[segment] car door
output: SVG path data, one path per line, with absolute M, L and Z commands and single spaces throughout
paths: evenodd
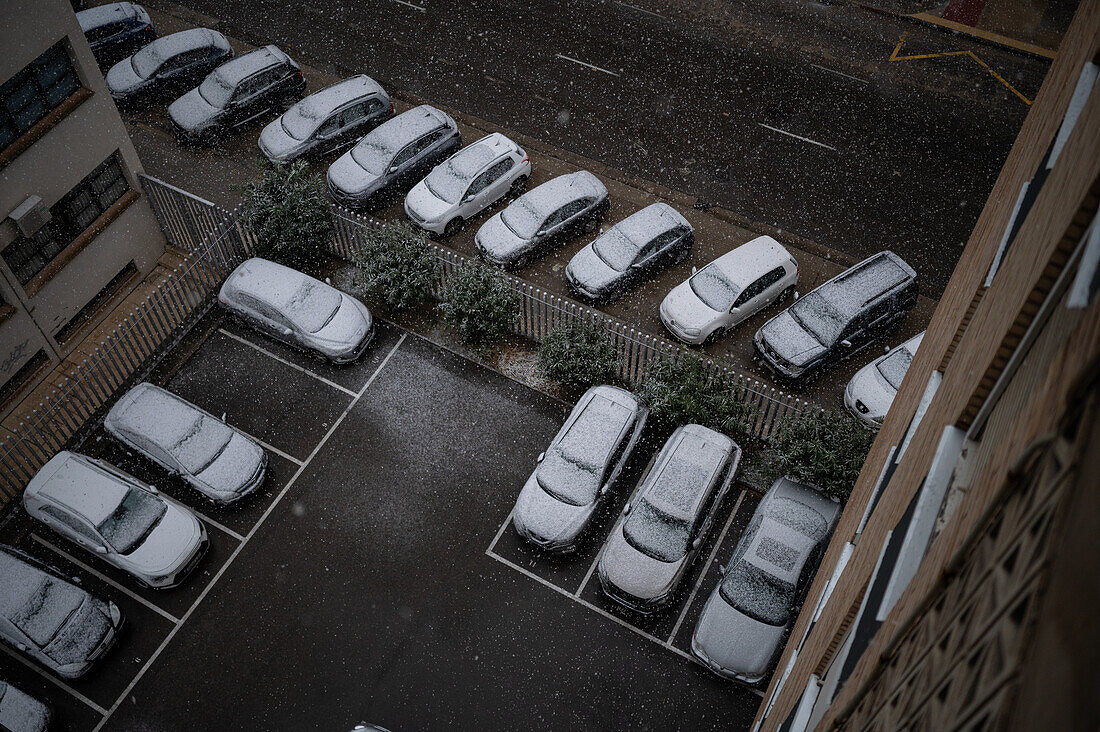
M 665 249 L 675 240 L 675 233 L 670 231 L 659 235 L 648 242 L 639 252 L 628 273 L 630 282 L 635 283 L 641 280 L 647 275 L 660 268 Z
M 335 149 L 338 144 L 342 114 L 341 110 L 333 113 L 318 126 L 311 137 L 311 149 L 318 155 L 324 155 Z
M 764 274 L 749 285 L 738 295 L 730 310 L 730 325 L 741 322 L 754 314 L 772 302 L 778 294 L 778 290 L 774 286 L 783 278 L 785 270 L 781 267 L 777 267 Z
M 420 156 L 424 151 L 428 135 L 413 140 L 405 145 L 394 157 L 388 167 L 391 172 L 387 172 L 387 185 L 394 185 L 409 179 L 417 171 Z
M 114 59 L 119 56 L 125 37 L 126 24 L 119 22 L 113 22 L 94 29 L 86 35 L 97 59 Z
M 401 173 L 403 182 L 410 178 L 421 179 L 433 168 L 447 156 L 447 152 L 440 144 L 448 132 L 447 128 L 438 128 L 421 137 L 416 144 L 415 152 L 408 168 Z
M 557 212 L 562 219 L 554 236 L 558 240 L 563 241 L 575 237 L 580 231 L 583 222 L 584 214 L 588 209 L 591 202 L 587 197 L 570 202 Z
M 376 114 L 381 108 L 381 102 L 377 99 L 368 99 L 359 101 L 342 110 L 340 128 L 335 149 L 340 149 L 355 142 L 363 136 L 373 127 L 372 121 L 372 115 Z

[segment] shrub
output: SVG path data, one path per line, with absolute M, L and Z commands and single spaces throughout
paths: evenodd
M 506 334 L 518 315 L 518 302 L 509 282 L 501 273 L 482 264 L 472 263 L 459 267 L 447 278 L 439 307 L 446 320 L 459 329 L 463 339 L 467 343 L 482 346 L 498 341 Z
M 429 296 L 439 276 L 439 264 L 432 252 L 424 234 L 407 222 L 401 221 L 370 229 L 353 260 L 359 271 L 356 281 L 361 293 L 368 299 L 382 304 L 390 311 L 400 311 L 416 306 Z
M 790 418 L 781 427 L 775 447 L 778 464 L 783 473 L 798 481 L 815 486 L 827 495 L 845 501 L 850 493 L 862 467 L 873 440 L 873 434 L 861 427 L 853 417 L 841 411 L 821 411 L 815 409 Z
M 302 160 L 288 164 L 265 163 L 261 181 L 248 183 L 244 188 L 244 200 L 242 211 L 246 224 L 259 239 L 261 255 L 292 267 L 309 268 L 318 262 L 335 233 L 323 182 Z
M 543 375 L 572 389 L 585 389 L 593 385 L 614 382 L 617 378 L 619 360 L 617 351 L 604 330 L 585 320 L 578 319 L 553 330 L 546 336 L 538 353 L 538 366 Z
M 648 404 L 652 417 L 666 429 L 689 423 L 696 423 L 742 439 L 748 434 L 757 409 L 746 399 L 747 394 L 744 388 L 738 385 L 728 373 L 709 368 L 702 358 L 692 352 L 682 352 L 678 358 L 664 357 L 652 362 L 647 369 L 645 377 L 635 391 Z

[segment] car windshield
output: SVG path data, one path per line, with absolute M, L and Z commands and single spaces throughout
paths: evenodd
M 425 184 L 431 193 L 438 198 L 448 203 L 456 203 L 467 189 L 471 180 L 455 169 L 454 160 L 450 159 L 432 170 L 424 180 Z
M 606 264 L 613 269 L 620 272 L 626 270 L 633 262 L 638 250 L 636 245 L 616 228 L 613 227 L 593 243 L 593 248 L 598 257 Z
M 785 626 L 789 620 L 795 589 L 792 585 L 772 576 L 744 561 L 739 561 L 720 583 L 720 595 L 732 607 L 756 621 L 774 626 Z
M 689 528 L 687 521 L 667 515 L 642 498 L 637 504 L 623 526 L 624 536 L 630 545 L 647 556 L 665 562 L 677 561 L 686 555 L 688 546 Z
M 306 99 L 294 105 L 280 117 L 282 129 L 292 138 L 299 141 L 307 140 L 324 120 L 322 114 Z
M 710 308 L 715 311 L 724 312 L 729 310 L 740 291 L 721 271 L 716 265 L 710 263 L 690 278 L 689 283 L 692 290 L 699 299 Z
M 228 102 L 234 91 L 234 87 L 227 83 L 219 74 L 215 72 L 207 76 L 198 89 L 200 96 L 209 104 L 213 107 L 220 109 L 224 107 Z
M 162 52 L 161 44 L 153 43 L 146 46 L 131 57 L 131 64 L 136 74 L 143 79 L 147 79 L 154 75 L 166 59 Z
M 317 333 L 334 318 L 342 303 L 342 298 L 339 292 L 313 280 L 305 280 L 282 307 L 284 314 L 298 327 L 308 333 Z
M 40 647 L 46 646 L 57 634 L 69 618 L 81 605 L 85 597 L 84 592 L 75 586 L 57 579 L 5 553 L 0 553 L 0 578 L 3 582 L 4 591 L 0 597 L 0 613 Z
M 394 151 L 384 144 L 372 139 L 368 136 L 358 143 L 351 151 L 352 158 L 362 169 L 376 176 L 380 176 L 386 171 L 394 157 Z
M 109 516 L 101 522 L 97 528 L 105 540 L 119 553 L 128 554 L 138 547 L 165 514 L 167 510 L 167 504 L 141 489 L 130 489 Z
M 544 213 L 531 205 L 529 201 L 521 197 L 503 211 L 501 215 L 502 222 L 518 237 L 525 239 L 532 237 L 538 230 L 546 218 Z
M 877 366 L 879 372 L 895 391 L 899 389 L 902 381 L 911 363 L 913 355 L 905 348 L 899 348 L 881 360 Z
M 808 331 L 824 346 L 831 346 L 839 337 L 846 323 L 845 319 L 833 306 L 830 302 L 817 291 L 810 293 L 791 306 L 790 313 L 801 326 Z

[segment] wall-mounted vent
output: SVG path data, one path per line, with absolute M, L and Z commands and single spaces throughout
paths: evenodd
M 28 238 L 32 237 L 46 224 L 51 220 L 51 213 L 48 206 L 37 196 L 31 196 L 8 214 L 8 218 L 13 220 L 22 235 Z

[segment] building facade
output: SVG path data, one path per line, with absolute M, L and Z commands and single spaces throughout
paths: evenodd
M 1100 193 L 1100 3 L 1082 3 L 977 224 L 869 456 L 756 718 L 757 729 L 945 730 L 962 729 L 1099 729 L 1100 704 L 1094 692 L 1100 640 L 1094 620 L 1099 591 L 1100 447 L 1100 223 L 1096 222 Z
M 66 0 L 7 0 L 0 9 L 0 125 L 0 413 L 1 418 L 53 368 L 71 356 L 77 343 L 150 271 L 165 248 L 165 241 L 152 210 L 143 199 L 138 175 L 142 167 L 70 5 Z

